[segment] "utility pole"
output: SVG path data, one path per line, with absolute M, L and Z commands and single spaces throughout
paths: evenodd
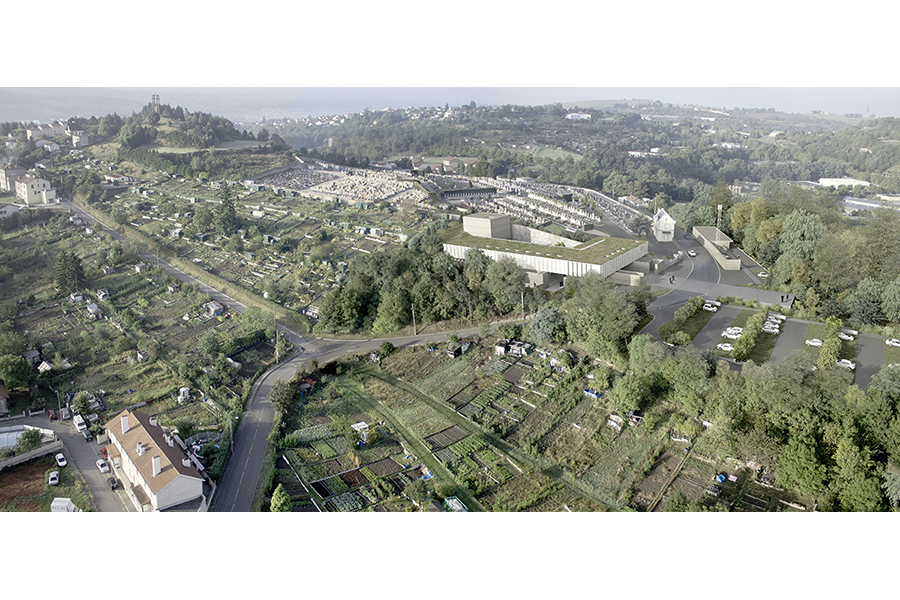
M 522 291 L 521 294 L 521 305 L 522 313 L 523 327 L 524 325 L 525 319 L 524 298 L 524 291 Z
M 414 309 L 414 305 L 411 303 L 412 316 L 414 331 L 414 335 L 417 335 L 417 329 L 416 325 Z

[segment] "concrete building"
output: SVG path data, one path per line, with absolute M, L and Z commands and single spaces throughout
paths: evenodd
M 669 242 L 673 241 L 676 221 L 665 209 L 659 209 L 653 218 L 653 234 L 657 241 L 662 242 Z
M 463 230 L 467 233 L 476 237 L 500 239 L 511 239 L 511 221 L 509 215 L 505 215 L 493 213 L 476 213 L 463 218 Z
M 109 438 L 108 451 L 110 461 L 123 480 L 123 488 L 138 510 L 145 512 L 162 510 L 195 500 L 203 495 L 203 477 L 172 436 L 159 427 L 156 420 L 143 412 L 124 410 L 105 425 Z
M 602 237 L 571 247 L 533 243 L 500 237 L 488 236 L 489 232 L 503 234 L 509 225 L 509 217 L 505 215 L 493 215 L 478 214 L 464 217 L 462 226 L 453 226 L 442 231 L 443 250 L 458 260 L 463 260 L 469 251 L 476 248 L 493 260 L 510 257 L 527 272 L 534 272 L 534 277 L 528 276 L 533 285 L 546 281 L 561 282 L 560 277 L 572 276 L 581 277 L 592 271 L 608 277 L 646 255 L 648 251 L 648 243 L 638 240 Z M 545 279 L 543 274 L 552 274 L 558 276 Z M 510 226 L 510 236 L 514 228 Z

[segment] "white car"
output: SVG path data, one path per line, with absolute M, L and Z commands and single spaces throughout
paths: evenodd
M 49 473 L 48 485 L 53 486 L 58 485 L 59 481 L 59 472 L 57 471 L 53 471 Z
M 839 332 L 838 334 L 838 338 L 845 341 L 854 341 L 855 339 L 854 337 L 848 334 L 843 332 Z
M 837 365 L 853 370 L 856 368 L 856 363 L 846 359 L 841 359 L 836 361 Z
M 109 467 L 106 462 L 102 459 L 97 459 L 96 464 L 101 473 L 105 473 L 109 472 Z
M 730 352 L 734 350 L 734 348 L 732 344 L 726 343 L 720 343 L 715 347 L 719 350 L 726 352 Z
M 768 277 L 770 275 L 766 272 L 762 271 L 763 272 L 759 272 L 757 275 L 759 278 L 764 279 Z
M 718 309 L 714 306 L 710 304 L 704 304 L 701 309 L 712 312 L 716 312 Z
M 726 332 L 733 333 L 742 333 L 743 329 L 742 327 L 733 326 L 725 329 Z
M 822 347 L 823 343 L 822 340 L 816 338 L 812 338 L 812 339 L 805 340 L 805 344 L 809 346 L 818 347 Z
M 775 327 L 763 327 L 762 331 L 766 333 L 777 334 L 779 334 L 781 330 Z
M 54 456 L 56 457 L 55 458 L 56 462 L 59 467 L 65 467 L 67 466 L 67 462 L 63 454 L 59 453 Z
M 722 337 L 724 337 L 731 340 L 736 340 L 742 336 L 742 333 L 738 332 L 731 332 L 725 331 L 727 332 L 723 332 Z
M 890 338 L 885 340 L 885 344 L 889 346 L 898 347 L 900 347 L 900 339 L 894 338 Z

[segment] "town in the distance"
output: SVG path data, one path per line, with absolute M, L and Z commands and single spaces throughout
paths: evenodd
M 0 511 L 17 512 L 685 512 L 758 512 L 895 511 L 900 496 L 900 119 L 858 114 L 788 114 L 769 108 L 716 109 L 639 99 L 540 105 L 414 107 L 245 123 L 175 105 L 155 94 L 131 113 L 0 123 L 0 487 Z

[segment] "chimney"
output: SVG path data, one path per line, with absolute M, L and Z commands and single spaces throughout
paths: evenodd
M 121 418 L 122 429 L 122 433 L 124 436 L 127 432 L 129 427 L 128 422 L 128 416 L 127 414 L 123 414 Z
M 157 426 L 158 424 L 157 418 L 155 417 L 151 417 L 149 421 L 149 424 L 152 426 Z
M 161 471 L 161 460 L 159 455 L 157 455 L 152 457 L 152 476 L 154 477 L 158 475 Z
M 191 465 L 191 463 L 190 459 L 186 458 L 185 457 L 182 461 L 183 466 L 188 467 L 192 466 Z
M 139 440 L 136 445 L 136 448 L 138 455 L 143 455 L 145 449 L 143 445 Z

